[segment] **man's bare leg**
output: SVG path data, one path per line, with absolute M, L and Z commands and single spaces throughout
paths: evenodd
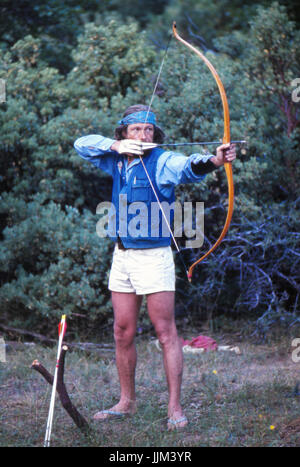
M 160 292 L 147 295 L 148 312 L 151 320 L 154 326 L 163 351 L 164 365 L 167 379 L 169 394 L 168 417 L 176 423 L 169 423 L 167 428 L 171 429 L 185 426 L 187 423 L 187 419 L 177 423 L 175 422 L 184 418 L 183 411 L 180 402 L 181 385 L 182 381 L 183 365 L 183 360 L 182 347 L 177 332 L 174 314 L 174 292 L 169 292 Z
M 133 414 L 136 409 L 135 380 L 135 371 L 137 358 L 134 340 L 136 333 L 137 320 L 142 300 L 142 296 L 138 296 L 134 293 L 126 293 L 112 292 L 112 301 L 114 312 L 114 333 L 116 348 L 116 361 L 119 377 L 121 393 L 119 402 L 109 410 L 116 412 Z M 110 414 L 100 412 L 93 417 L 96 419 L 105 419 L 110 417 Z

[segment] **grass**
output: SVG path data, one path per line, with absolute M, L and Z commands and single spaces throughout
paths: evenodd
M 139 355 L 136 377 L 136 384 L 138 400 L 138 411 L 134 417 L 95 423 L 91 418 L 97 410 L 111 406 L 118 401 L 119 385 L 113 354 L 103 357 L 76 351 L 69 352 L 66 357 L 65 380 L 72 401 L 89 422 L 92 430 L 89 436 L 83 436 L 56 399 L 51 446 L 169 447 L 220 446 L 224 447 L 251 446 L 298 446 L 300 439 L 300 397 L 293 393 L 296 384 L 299 380 L 299 363 L 292 363 L 291 348 L 282 344 L 262 346 L 244 342 L 239 345 L 241 352 L 240 356 L 230 352 L 208 352 L 200 355 L 184 354 L 185 364 L 182 392 L 182 403 L 190 424 L 183 430 L 171 433 L 166 430 L 166 414 L 168 395 L 162 363 L 162 356 L 152 341 L 139 338 L 137 346 Z M 7 353 L 6 363 L 0 363 L 1 378 L 0 383 L 1 396 L 0 405 L 0 446 L 42 446 L 43 442 L 50 398 L 51 388 L 38 373 L 29 368 L 36 357 L 47 368 L 52 371 L 56 356 L 56 348 L 50 349 L 39 345 L 21 350 L 13 350 Z

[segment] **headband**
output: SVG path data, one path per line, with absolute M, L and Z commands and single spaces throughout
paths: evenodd
M 155 125 L 156 125 L 156 119 L 155 115 L 151 110 L 150 112 L 146 111 L 140 111 L 138 112 L 132 113 L 118 121 L 118 124 L 122 125 L 126 125 L 138 123 L 149 123 Z

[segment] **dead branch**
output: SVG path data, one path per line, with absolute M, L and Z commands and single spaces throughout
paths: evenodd
M 57 392 L 63 407 L 67 412 L 73 420 L 78 428 L 84 431 L 88 431 L 90 428 L 87 422 L 74 405 L 71 401 L 66 388 L 64 381 L 64 374 L 65 356 L 68 349 L 68 345 L 63 345 L 60 357 L 57 378 Z M 31 366 L 34 370 L 38 371 L 50 385 L 53 385 L 54 378 L 42 364 L 38 360 L 34 360 Z
M 71 348 L 87 351 L 98 352 L 106 351 L 104 352 L 114 352 L 115 350 L 111 344 L 103 344 L 105 343 L 100 344 L 79 342 L 80 343 L 66 343 L 70 349 Z M 47 337 L 41 334 L 26 330 L 12 327 L 0 323 L 0 329 L 5 331 L 23 335 L 28 335 L 43 342 L 52 343 L 57 343 L 57 340 Z
M 4 330 L 4 331 L 16 333 L 16 334 L 29 335 L 42 341 L 51 343 L 50 342 L 54 343 L 58 342 L 54 339 L 48 338 L 47 337 L 40 334 L 25 330 L 8 326 L 1 323 L 0 324 L 0 328 Z

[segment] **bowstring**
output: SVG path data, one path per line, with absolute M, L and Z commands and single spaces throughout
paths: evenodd
M 164 54 L 162 59 L 157 77 L 153 91 L 151 97 L 147 112 L 144 123 L 146 123 L 150 112 L 155 95 L 158 85 L 159 81 L 162 71 L 168 52 L 173 35 L 171 32 L 170 35 Z
M 152 181 L 144 163 L 143 159 L 141 155 L 139 155 L 140 160 L 145 172 L 149 182 L 158 204 L 161 211 L 167 227 L 179 256 L 185 270 L 187 276 L 188 278 L 188 269 L 184 261 L 179 247 L 165 213 L 156 191 Z M 171 32 L 160 66 L 159 70 L 153 91 L 151 97 L 148 108 L 144 123 L 146 125 L 148 118 L 159 82 L 162 71 L 167 55 L 173 35 Z

